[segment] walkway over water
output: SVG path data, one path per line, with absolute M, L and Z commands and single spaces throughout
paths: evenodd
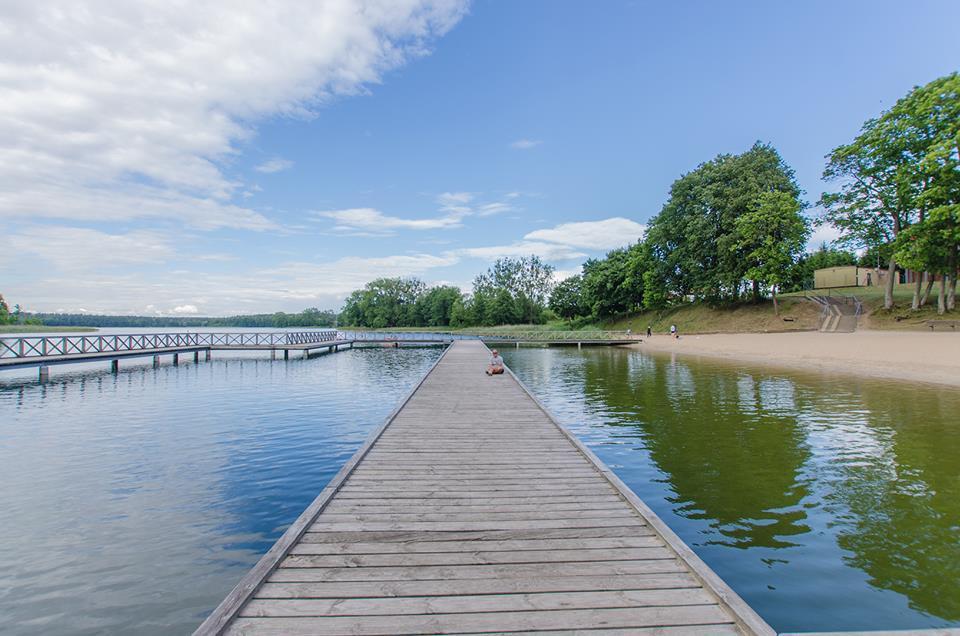
M 772 630 L 597 458 L 546 412 L 512 374 L 486 378 L 487 347 L 477 340 L 453 343 L 423 380 L 196 632 L 200 634 L 364 634 L 368 635 L 511 632 L 567 633 L 575 629 L 601 633 L 774 634 Z

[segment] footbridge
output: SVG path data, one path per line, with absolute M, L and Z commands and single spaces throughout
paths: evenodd
M 152 357 L 154 366 L 159 366 L 163 357 L 168 356 L 176 366 L 182 356 L 192 356 L 194 362 L 209 361 L 213 351 L 268 351 L 272 359 L 289 359 L 292 353 L 307 357 L 317 353 L 331 353 L 356 346 L 410 346 L 436 344 L 449 344 L 456 341 L 483 341 L 494 344 L 519 346 L 523 344 L 554 345 L 615 345 L 636 343 L 640 340 L 629 332 L 605 331 L 558 331 L 534 330 L 478 333 L 326 330 L 260 332 L 254 331 L 212 332 L 125 333 L 85 335 L 29 335 L 0 338 L 0 371 L 27 368 L 38 368 L 40 381 L 48 380 L 51 366 L 96 362 L 109 362 L 112 372 L 118 372 L 121 359 Z

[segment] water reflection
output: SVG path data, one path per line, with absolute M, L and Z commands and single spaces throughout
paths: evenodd
M 654 355 L 622 349 L 506 351 L 507 361 L 556 414 L 576 431 L 666 522 L 779 631 L 813 631 L 935 627 L 960 623 L 960 431 L 957 427 L 960 399 L 955 390 L 806 374 L 784 373 L 680 356 Z

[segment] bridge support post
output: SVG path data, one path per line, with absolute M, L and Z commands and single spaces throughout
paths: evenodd
M 158 355 L 154 355 L 152 359 L 152 364 L 153 368 L 158 368 L 160 365 L 160 356 Z
M 578 350 L 581 350 L 582 346 L 582 343 L 580 342 L 577 343 Z
M 174 353 L 172 357 L 172 361 L 175 366 L 179 364 L 179 355 L 178 353 Z
M 276 349 L 271 349 L 270 353 L 271 359 L 272 360 L 276 360 Z
M 211 350 L 209 349 L 208 348 L 205 352 L 205 361 L 209 362 L 211 359 Z
M 289 351 L 288 349 L 284 349 L 284 360 L 289 360 Z
M 195 351 L 194 354 L 194 362 L 197 363 L 199 362 L 199 351 Z
M 518 350 L 520 346 L 520 344 L 518 340 L 515 344 L 515 348 Z
M 39 382 L 43 383 L 49 381 L 49 366 L 39 366 Z
M 309 351 L 308 349 L 304 349 L 303 352 L 303 358 L 305 359 L 309 359 Z
M 115 359 L 111 361 L 111 372 L 115 374 L 118 373 L 119 369 L 119 360 Z

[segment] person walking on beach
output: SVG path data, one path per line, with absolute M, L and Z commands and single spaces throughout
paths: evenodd
M 670 330 L 671 336 L 672 336 L 677 339 L 679 338 L 676 325 L 671 325 Z
M 650 326 L 648 325 L 646 332 L 647 338 L 652 337 L 652 326 Z
M 505 373 L 504 372 L 504 366 L 503 359 L 500 357 L 497 349 L 492 349 L 492 356 L 486 374 L 491 376 Z

